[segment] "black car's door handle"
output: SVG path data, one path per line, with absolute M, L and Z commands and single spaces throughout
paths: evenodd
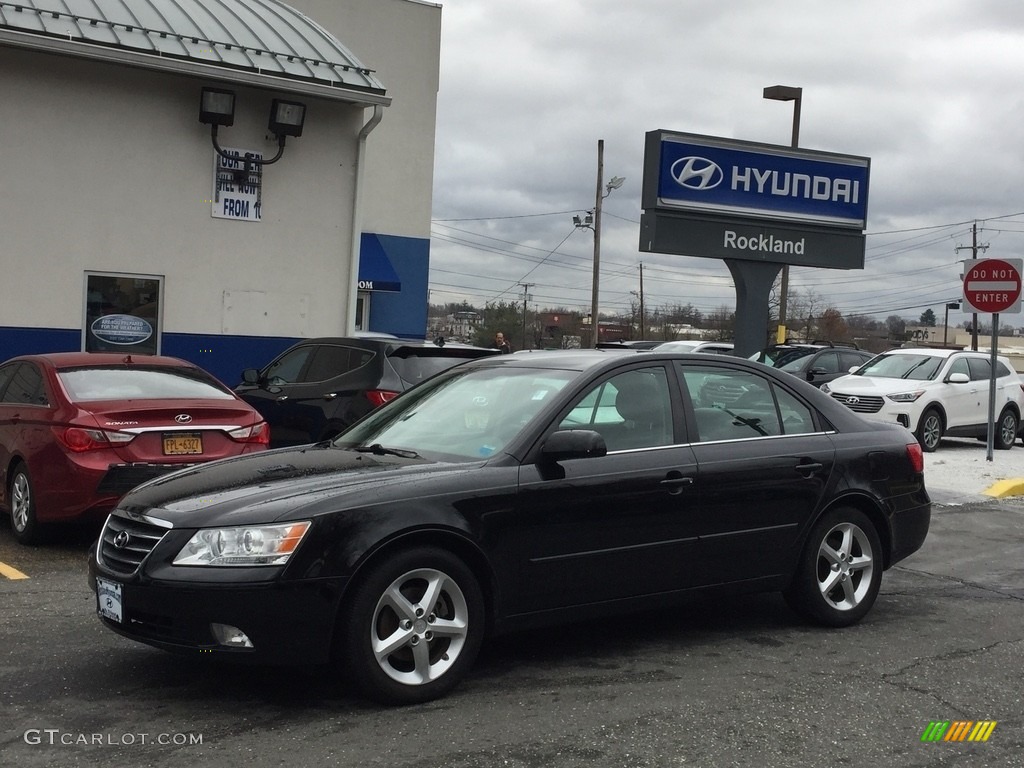
M 331 392 L 333 393 L 326 393 L 321 397 L 325 400 L 331 400 L 337 397 L 337 393 Z
M 695 480 L 691 477 L 687 477 L 673 471 L 664 479 L 660 481 L 660 485 L 667 488 L 669 491 L 670 495 L 676 495 L 682 493 L 683 487 L 692 485 Z
M 286 401 L 288 399 L 288 395 L 283 395 L 276 398 L 277 403 L 278 402 Z
M 813 474 L 823 469 L 824 464 L 812 462 L 797 464 L 796 470 L 808 478 Z

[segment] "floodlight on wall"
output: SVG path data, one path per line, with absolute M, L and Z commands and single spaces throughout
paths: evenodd
M 276 162 L 282 157 L 287 136 L 301 137 L 305 115 L 305 104 L 277 99 L 272 100 L 268 128 L 278 140 L 278 152 L 270 159 L 258 159 L 254 153 L 245 153 L 244 158 L 233 155 L 222 149 L 218 141 L 218 127 L 233 125 L 234 117 L 235 93 L 228 90 L 204 87 L 201 94 L 199 122 L 211 125 L 211 136 L 213 147 L 221 157 L 235 162 L 242 161 L 243 167 L 232 172 L 237 184 L 248 184 L 250 175 L 254 170 L 257 174 L 261 173 L 262 167 Z

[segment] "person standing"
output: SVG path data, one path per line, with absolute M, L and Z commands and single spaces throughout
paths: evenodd
M 503 332 L 500 331 L 496 333 L 492 348 L 498 350 L 503 354 L 509 354 L 512 352 L 510 344 L 505 340 Z

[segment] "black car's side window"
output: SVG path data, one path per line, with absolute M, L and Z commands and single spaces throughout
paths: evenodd
M 41 373 L 35 365 L 28 363 L 21 363 L 14 372 L 4 393 L 3 400 L 4 404 L 24 404 L 44 406 L 48 405 L 48 400 L 43 388 Z
M 829 352 L 819 356 L 814 362 L 812 366 L 813 368 L 822 370 L 826 373 L 837 373 L 840 371 L 838 354 L 834 352 Z
M 267 384 L 274 386 L 297 382 L 302 370 L 315 348 L 311 346 L 303 346 L 288 352 L 269 366 L 266 371 L 264 377 Z
M 373 357 L 373 353 L 366 350 L 336 345 L 322 345 L 317 348 L 314 356 L 302 377 L 303 382 L 319 382 L 334 378 L 350 372 L 364 365 Z
M 704 442 L 807 433 L 815 431 L 814 417 L 810 409 L 788 392 L 762 377 L 746 371 L 697 367 L 684 367 L 681 372 L 694 407 L 699 441 Z
M 591 429 L 600 433 L 605 439 L 608 451 L 630 450 L 670 445 L 674 442 L 671 403 L 666 372 L 662 366 L 627 371 L 601 382 L 586 393 L 560 424 L 558 429 Z

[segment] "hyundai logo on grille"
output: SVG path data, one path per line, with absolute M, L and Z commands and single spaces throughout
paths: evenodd
M 856 405 L 860 403 L 860 398 L 856 396 L 850 396 L 845 399 L 846 404 L 851 406 Z
M 180 414 L 175 417 L 175 421 L 180 424 L 186 424 L 192 422 L 192 417 L 188 414 Z
M 116 549 L 124 549 L 128 544 L 130 540 L 130 536 L 128 532 L 122 529 L 114 538 L 112 543 Z
M 670 170 L 672 177 L 679 185 L 691 190 L 700 191 L 712 189 L 720 184 L 724 178 L 724 174 L 721 168 L 714 162 L 705 158 L 690 156 L 675 161 L 672 165 Z

